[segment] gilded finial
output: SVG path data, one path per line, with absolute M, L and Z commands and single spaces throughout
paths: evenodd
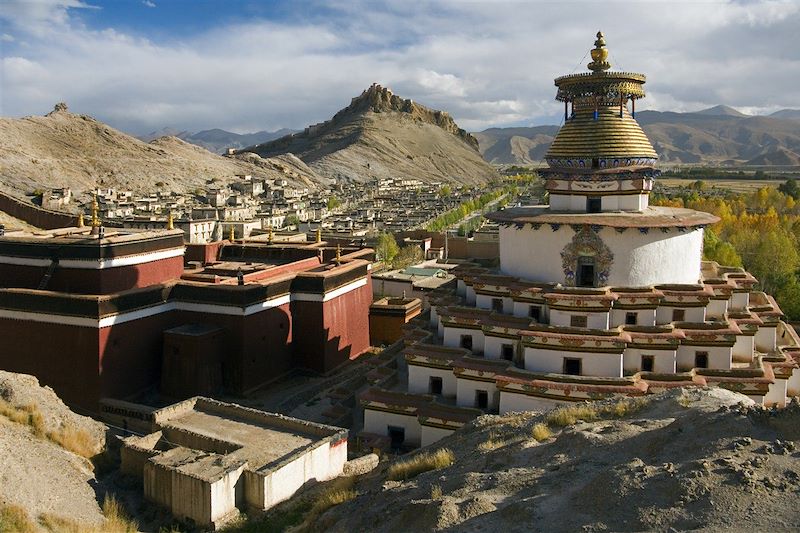
M 77 225 L 78 228 L 82 228 L 85 226 L 84 217 L 84 213 L 80 212 L 78 216 Z
M 598 31 L 596 35 L 595 48 L 591 50 L 591 56 L 593 61 L 588 64 L 588 68 L 594 72 L 599 72 L 608 70 L 611 66 L 609 62 L 607 61 L 609 53 L 608 49 L 606 47 L 606 42 L 602 32 Z
M 274 238 L 272 225 L 268 226 L 268 243 L 271 244 L 273 243 L 273 238 Z
M 341 263 L 341 248 L 340 244 L 337 244 L 336 253 L 336 263 L 339 264 Z
M 230 241 L 234 241 L 235 240 L 235 236 L 234 227 L 233 225 L 230 226 L 229 235 L 229 239 Z
M 316 231 L 316 243 L 321 243 L 322 241 L 321 233 L 321 229 L 319 226 Z
M 168 214 L 167 221 L 167 229 L 170 230 L 174 229 L 174 220 L 173 215 L 170 211 Z
M 93 193 L 92 208 L 92 219 L 91 224 L 93 228 L 100 227 L 101 223 L 99 217 L 99 207 L 97 199 L 97 192 Z

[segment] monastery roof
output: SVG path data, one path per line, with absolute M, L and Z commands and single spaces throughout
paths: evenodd
M 530 206 L 510 208 L 488 214 L 487 218 L 500 224 L 521 224 L 594 225 L 618 228 L 664 228 L 705 226 L 716 223 L 720 220 L 717 216 L 707 213 L 684 208 L 652 206 L 640 212 L 613 212 L 587 213 L 563 212 L 551 210 L 549 206 Z

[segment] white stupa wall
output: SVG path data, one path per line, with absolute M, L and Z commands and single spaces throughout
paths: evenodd
M 621 234 L 611 227 L 604 227 L 599 230 L 599 237 L 613 253 L 614 257 L 607 284 L 612 286 L 637 287 L 661 284 L 696 284 L 700 278 L 703 235 L 702 229 L 688 229 L 683 233 L 671 227 L 666 233 L 658 228 L 650 228 L 646 234 L 635 228 L 630 228 Z M 565 282 L 561 253 L 565 246 L 571 242 L 575 233 L 569 225 L 563 225 L 554 232 L 549 224 L 543 224 L 537 229 L 527 224 L 519 230 L 514 226 L 500 226 L 500 248 L 501 270 L 505 274 L 539 282 Z

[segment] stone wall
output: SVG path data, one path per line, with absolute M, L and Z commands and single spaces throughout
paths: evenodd
M 0 210 L 33 226 L 44 229 L 55 229 L 77 225 L 77 216 L 61 212 L 44 209 L 11 196 L 4 193 L 0 192 Z

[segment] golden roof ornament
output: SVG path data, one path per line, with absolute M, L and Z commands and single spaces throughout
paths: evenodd
M 91 226 L 94 228 L 100 227 L 101 223 L 99 217 L 99 207 L 97 199 L 97 192 L 93 193 L 92 208 L 92 215 Z
M 229 239 L 231 242 L 235 240 L 235 236 L 234 227 L 233 225 L 230 226 L 229 235 Z
M 341 263 L 341 248 L 340 244 L 337 244 L 336 252 L 336 256 L 335 260 L 337 264 L 337 265 Z
M 84 217 L 84 213 L 82 212 L 78 214 L 77 226 L 78 228 L 82 228 L 85 226 Z
M 168 214 L 167 221 L 167 230 L 173 230 L 174 228 L 174 218 L 172 213 L 171 210 Z
M 595 73 L 609 70 L 611 66 L 607 60 L 609 55 L 609 51 L 606 47 L 606 43 L 602 32 L 598 31 L 596 35 L 595 48 L 590 51 L 591 55 L 593 61 L 586 66 Z
M 269 225 L 268 228 L 268 243 L 272 245 L 273 241 L 274 238 L 272 225 Z
M 321 231 L 321 227 L 318 227 L 316 231 L 316 243 L 320 243 L 322 242 Z

